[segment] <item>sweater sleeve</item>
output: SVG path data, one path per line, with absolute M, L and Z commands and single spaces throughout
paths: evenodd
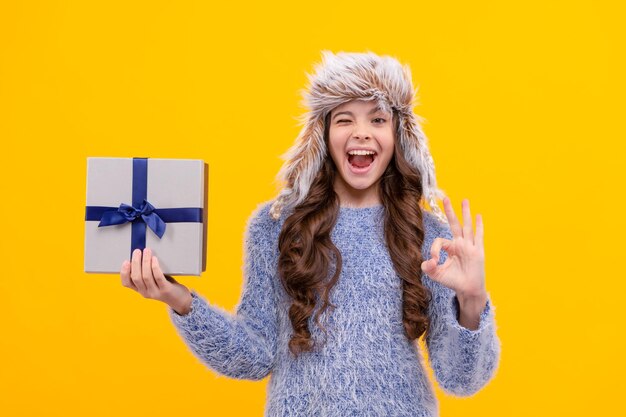
M 443 390 L 451 395 L 462 396 L 471 396 L 484 387 L 494 375 L 499 363 L 500 353 L 500 341 L 496 333 L 495 310 L 489 294 L 486 305 L 481 314 L 478 328 L 474 330 L 467 329 L 458 322 L 459 306 L 455 291 L 433 280 L 422 272 L 422 281 L 431 291 L 432 298 L 428 310 L 430 321 L 430 331 L 425 340 L 430 362 L 436 379 Z M 452 239 L 452 235 L 448 225 L 439 223 L 437 236 Z M 430 248 L 436 235 L 426 239 L 428 258 L 430 259 Z M 447 258 L 447 252 L 441 250 L 439 264 L 443 264 Z
M 271 372 L 276 355 L 277 341 L 277 312 L 274 288 L 275 267 L 272 254 L 274 248 L 269 237 L 268 205 L 265 205 L 250 217 L 244 239 L 245 258 L 244 263 L 244 281 L 239 303 L 234 315 L 208 302 L 194 290 L 191 290 L 193 296 L 190 313 L 180 315 L 167 305 L 169 315 L 179 334 L 196 357 L 211 369 L 226 376 L 239 379 L 261 380 Z

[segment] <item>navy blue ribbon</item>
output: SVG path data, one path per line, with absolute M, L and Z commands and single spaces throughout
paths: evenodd
M 117 211 L 105 211 L 102 213 L 101 220 L 97 227 L 121 224 L 132 221 L 139 217 L 141 217 L 149 228 L 161 239 L 165 232 L 166 226 L 165 222 L 154 212 L 155 208 L 148 201 L 144 199 L 139 209 L 124 203 L 121 203 Z
M 172 208 L 158 209 L 147 201 L 147 158 L 133 158 L 132 197 L 132 206 L 121 202 L 120 207 L 100 206 L 86 206 L 85 221 L 100 221 L 99 227 L 123 224 L 127 222 L 131 222 L 131 254 L 136 249 L 144 249 L 146 245 L 146 230 L 148 226 L 160 239 L 164 235 L 166 228 L 166 223 L 183 222 L 202 222 L 202 208 Z

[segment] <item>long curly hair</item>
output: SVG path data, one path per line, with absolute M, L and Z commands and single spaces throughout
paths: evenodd
M 286 293 L 292 298 L 288 313 L 293 329 L 293 334 L 289 342 L 289 349 L 296 357 L 302 352 L 313 350 L 316 344 L 310 335 L 309 320 L 315 311 L 314 321 L 326 334 L 326 329 L 320 322 L 320 317 L 327 308 L 337 307 L 329 302 L 329 295 L 339 278 L 342 267 L 342 255 L 329 237 L 339 215 L 339 198 L 333 186 L 337 169 L 331 157 L 327 155 L 322 168 L 317 174 L 305 200 L 296 206 L 293 211 L 285 220 L 279 236 L 278 274 Z M 384 207 L 385 219 L 384 229 L 385 239 L 395 270 L 402 280 L 404 334 L 411 340 L 417 339 L 423 334 L 427 334 L 429 325 L 427 310 L 431 295 L 429 291 L 421 282 L 422 245 L 424 240 L 423 217 L 419 203 L 423 195 L 421 175 L 406 160 L 397 141 L 399 125 L 398 116 L 394 110 L 393 115 L 395 145 L 393 155 L 380 180 L 380 198 Z M 330 111 L 326 117 L 324 137 L 328 150 Z M 336 262 L 334 275 L 328 278 L 332 260 Z M 316 312 L 318 298 L 323 302 Z

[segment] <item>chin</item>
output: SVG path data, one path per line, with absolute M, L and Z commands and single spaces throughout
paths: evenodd
M 366 190 L 371 188 L 375 186 L 379 181 L 382 174 L 378 175 L 372 171 L 368 177 L 358 178 L 354 178 L 351 172 L 340 171 L 342 181 L 346 187 L 356 190 Z

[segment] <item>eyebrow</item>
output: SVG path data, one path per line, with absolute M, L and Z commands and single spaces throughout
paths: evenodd
M 333 120 L 338 116 L 342 114 L 346 114 L 351 116 L 355 116 L 354 115 L 352 112 L 348 111 L 342 111 L 337 113 L 333 116 Z M 368 114 L 373 114 L 377 112 L 383 110 L 379 107 L 376 107 L 372 109 Z

